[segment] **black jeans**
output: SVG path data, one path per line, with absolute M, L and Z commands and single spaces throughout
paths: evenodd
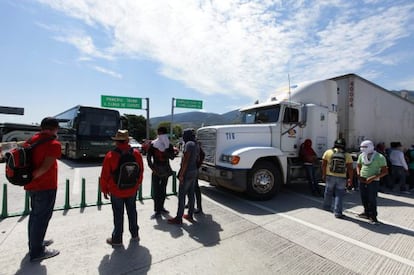
M 362 183 L 360 183 L 360 191 L 361 201 L 363 205 L 364 209 L 364 213 L 369 217 L 377 218 L 377 196 L 379 185 L 379 181 L 374 181 L 368 184 Z
M 124 198 L 120 198 L 111 196 L 111 200 L 113 212 L 113 216 L 114 228 L 112 234 L 112 239 L 114 243 L 122 242 L 123 229 L 124 221 L 124 206 L 125 206 L 127 213 L 129 224 L 129 230 L 131 234 L 131 237 L 137 237 L 139 228 L 137 222 L 136 199 L 136 194 L 130 197 Z
M 161 212 L 164 208 L 164 204 L 166 197 L 166 189 L 168 181 L 168 177 L 160 177 L 154 173 L 152 173 L 151 184 L 152 182 L 152 197 L 154 201 L 154 211 L 157 213 L 161 213 Z
M 34 191 L 29 191 L 31 208 L 28 225 L 29 252 L 31 258 L 41 256 L 44 251 L 45 247 L 43 245 L 44 238 L 48 227 L 49 222 L 52 216 L 56 198 L 56 194 L 57 190 L 55 188 L 54 190 Z

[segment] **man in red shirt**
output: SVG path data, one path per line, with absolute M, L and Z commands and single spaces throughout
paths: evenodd
M 129 230 L 131 234 L 131 240 L 139 241 L 139 236 L 138 232 L 139 228 L 137 221 L 136 200 L 137 191 L 142 182 L 144 169 L 142 157 L 138 150 L 130 148 L 129 142 L 129 137 L 128 130 L 119 130 L 112 139 L 116 142 L 116 149 L 108 152 L 104 159 L 100 179 L 100 183 L 101 191 L 104 195 L 105 199 L 108 199 L 108 194 L 112 203 L 114 230 L 113 228 L 112 236 L 105 241 L 112 246 L 122 246 L 122 240 L 124 220 L 124 207 L 126 208 L 129 224 Z M 139 167 L 135 185 L 124 189 L 119 184 L 119 180 L 115 181 L 115 176 L 122 154 L 128 153 L 131 149 L 135 162 Z
M 31 261 L 40 261 L 58 255 L 60 251 L 53 249 L 49 249 L 45 247 L 53 243 L 53 240 L 44 240 L 48 225 L 53 213 L 56 197 L 58 181 L 57 173 L 58 169 L 57 159 L 61 156 L 61 143 L 55 139 L 58 131 L 58 121 L 52 117 L 45 117 L 41 123 L 41 131 L 27 141 L 26 145 L 31 144 L 40 140 L 51 139 L 34 147 L 32 154 L 33 170 L 32 174 L 33 178 L 29 184 L 25 185 L 24 189 L 28 191 L 30 197 L 31 209 L 28 225 L 29 251 Z

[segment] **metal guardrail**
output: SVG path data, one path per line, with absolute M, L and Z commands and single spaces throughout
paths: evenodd
M 73 205 L 70 204 L 70 184 L 69 179 L 66 179 L 65 186 L 65 202 L 63 206 L 54 207 L 54 211 L 74 209 L 75 208 L 82 208 L 94 206 L 99 206 L 107 204 L 111 204 L 111 202 L 102 202 L 102 195 L 99 183 L 97 190 L 97 198 L 96 202 L 86 202 L 86 194 L 85 190 L 86 182 L 85 178 L 82 178 L 81 191 L 81 201 L 79 204 Z M 30 205 L 29 201 L 30 199 L 29 195 L 26 190 L 25 195 L 24 208 L 22 212 L 8 213 L 8 209 L 7 184 L 3 184 L 3 196 L 1 206 L 2 204 L 2 210 L 0 215 L 0 219 L 4 219 L 10 217 L 29 215 L 30 211 Z M 167 194 L 167 196 L 173 195 L 177 195 L 177 176 L 175 171 L 173 171 L 172 180 L 172 192 Z M 151 184 L 151 195 L 144 197 L 142 194 L 142 183 L 138 191 L 136 199 L 140 201 L 148 199 L 152 199 L 153 190 Z

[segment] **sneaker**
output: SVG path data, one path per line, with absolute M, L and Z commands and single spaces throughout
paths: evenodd
M 131 237 L 131 241 L 138 242 L 140 241 L 140 238 L 138 234 L 137 236 L 133 237 Z
M 112 238 L 107 238 L 106 240 L 107 244 L 114 246 L 122 246 L 122 241 L 120 242 L 114 242 Z
M 358 218 L 369 219 L 368 215 L 364 212 L 362 213 L 361 213 L 356 216 L 360 217 Z
M 54 243 L 53 239 L 48 239 L 50 240 L 44 240 L 43 242 L 43 246 L 46 246 L 44 247 L 49 246 Z
M 335 214 L 335 218 L 342 219 L 344 219 L 346 216 L 342 214 Z
M 171 224 L 175 224 L 180 225 L 182 224 L 182 220 L 177 218 L 170 218 L 169 220 L 168 218 L 168 223 Z
M 151 219 L 156 219 L 161 218 L 161 213 L 159 212 L 155 212 L 151 217 Z
M 61 252 L 55 249 L 45 249 L 43 253 L 40 255 L 36 257 L 31 258 L 30 260 L 31 262 L 42 261 L 42 260 L 50 258 L 56 256 Z
M 370 223 L 375 225 L 379 225 L 380 223 L 377 219 L 376 217 L 370 217 L 369 220 Z
M 194 210 L 194 213 L 197 214 L 202 214 L 203 212 L 201 208 L 198 208 Z
M 196 222 L 195 221 L 192 216 L 188 215 L 189 214 L 184 214 L 183 217 L 185 219 L 192 223 Z
M 161 213 L 165 214 L 169 214 L 170 212 L 164 208 L 161 210 Z

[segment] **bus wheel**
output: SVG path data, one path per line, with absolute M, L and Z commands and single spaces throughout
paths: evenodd
M 258 161 L 254 166 L 250 172 L 248 176 L 247 190 L 247 194 L 252 198 L 258 200 L 268 200 L 272 198 L 278 191 L 280 186 L 281 181 L 280 172 L 277 167 L 268 161 Z

